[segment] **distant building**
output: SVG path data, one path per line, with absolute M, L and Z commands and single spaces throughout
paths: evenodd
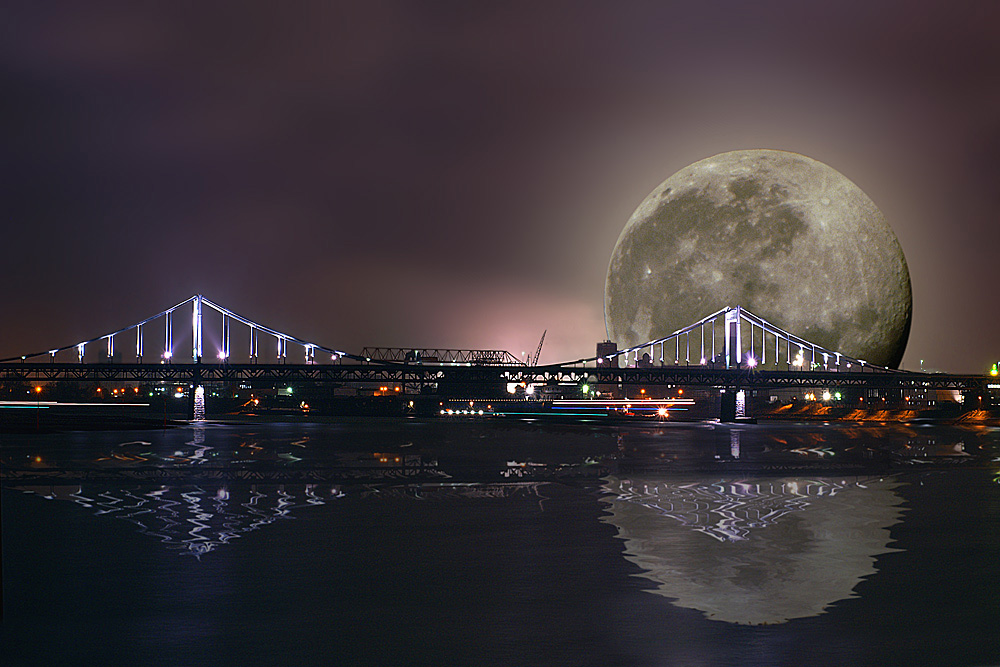
M 608 356 L 613 355 L 618 352 L 617 343 L 607 340 L 602 342 L 598 342 L 596 348 L 596 354 L 598 357 L 598 364 L 608 364 L 614 367 L 620 367 L 619 360 L 621 358 L 617 356 L 609 360 L 605 358 Z

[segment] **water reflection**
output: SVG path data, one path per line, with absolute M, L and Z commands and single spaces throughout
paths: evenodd
M 307 484 L 292 486 L 264 486 L 252 485 L 243 487 L 167 486 L 124 489 L 97 489 L 85 491 L 82 486 L 20 486 L 15 489 L 51 500 L 67 500 L 91 510 L 95 516 L 108 516 L 132 523 L 139 533 L 157 538 L 167 549 L 176 550 L 179 554 L 199 557 L 249 533 L 281 520 L 293 518 L 293 513 L 307 507 L 320 505 L 344 495 L 337 486 Z
M 302 509 L 324 505 L 348 495 L 367 501 L 398 499 L 422 501 L 456 501 L 523 498 L 537 499 L 540 504 L 546 498 L 541 492 L 542 482 L 519 482 L 515 483 L 444 483 L 388 485 L 370 484 L 353 487 L 347 493 L 340 485 L 320 484 L 299 484 L 140 486 L 122 489 L 96 485 L 85 488 L 80 485 L 20 485 L 11 488 L 49 500 L 70 501 L 91 511 L 93 515 L 120 519 L 134 525 L 138 533 L 157 538 L 167 549 L 198 557 L 228 544 L 233 540 L 281 520 L 293 519 Z
M 126 521 L 180 553 L 197 555 L 213 551 L 242 535 L 334 498 L 369 500 L 394 498 L 467 500 L 529 496 L 541 505 L 559 484 L 607 492 L 607 521 L 617 527 L 628 559 L 639 565 L 660 593 L 716 618 L 739 623 L 770 623 L 817 614 L 832 603 L 851 596 L 859 580 L 875 572 L 875 556 L 889 551 L 889 529 L 901 516 L 892 475 L 915 469 L 994 465 L 999 449 L 995 435 L 954 428 L 684 425 L 678 424 L 621 428 L 505 423 L 403 423 L 388 425 L 196 425 L 190 428 L 130 434 L 67 434 L 8 440 L 0 453 L 4 483 L 47 497 L 64 499 Z
M 604 486 L 608 515 L 604 520 L 617 528 L 619 538 L 625 541 L 625 558 L 642 568 L 642 576 L 657 584 L 653 592 L 673 599 L 678 606 L 699 610 L 711 619 L 742 624 L 771 624 L 820 614 L 834 602 L 855 596 L 853 590 L 864 577 L 874 574 L 876 556 L 892 551 L 889 528 L 900 521 L 902 500 L 894 490 L 898 483 L 891 479 L 794 478 L 680 479 L 648 475 L 608 478 Z

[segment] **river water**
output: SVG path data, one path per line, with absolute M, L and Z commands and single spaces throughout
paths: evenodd
M 1000 430 L 982 427 L 910 426 L 551 423 L 485 419 L 345 421 L 331 423 L 201 424 L 168 430 L 1 436 L 4 617 L 0 632 L 0 665 L 75 665 L 1000 665 Z

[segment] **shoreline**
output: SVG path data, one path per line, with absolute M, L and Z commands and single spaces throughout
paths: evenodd
M 673 416 L 665 419 L 644 416 L 622 415 L 605 415 L 571 416 L 545 411 L 512 415 L 498 414 L 444 416 L 375 414 L 371 415 L 343 415 L 299 414 L 283 411 L 237 414 L 208 415 L 206 419 L 197 421 L 183 419 L 176 415 L 159 416 L 130 414 L 125 416 L 121 411 L 63 414 L 56 410 L 39 412 L 24 410 L 15 415 L 4 415 L 0 422 L 0 434 L 23 435 L 89 431 L 161 430 L 201 423 L 211 424 L 304 423 L 380 423 L 413 420 L 472 421 L 490 420 L 525 421 L 537 423 L 632 426 L 649 426 L 673 424 L 715 424 L 739 426 L 755 424 L 846 424 L 870 426 L 920 424 L 964 427 L 1000 427 L 1000 409 L 944 414 L 938 411 L 894 410 L 831 412 L 805 411 L 749 415 L 749 419 L 736 422 L 722 422 L 717 419 L 686 419 Z

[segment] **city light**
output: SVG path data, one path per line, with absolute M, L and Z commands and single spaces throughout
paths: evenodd
M 751 355 L 748 354 L 747 359 L 747 365 L 749 368 L 753 368 L 757 365 L 757 361 L 755 357 Z

